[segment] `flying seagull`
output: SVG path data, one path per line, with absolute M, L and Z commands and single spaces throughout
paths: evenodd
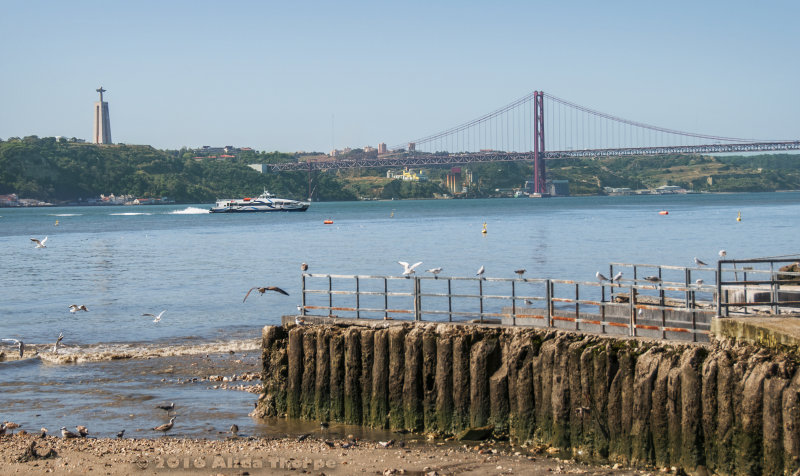
M 415 273 L 415 268 L 422 264 L 422 262 L 418 262 L 414 264 L 409 266 L 409 263 L 402 261 L 398 261 L 398 264 L 402 265 L 404 269 L 402 275 L 404 276 L 408 276 Z
M 476 273 L 476 276 L 480 276 L 482 277 L 485 272 L 485 267 L 482 265 L 478 270 Z
M 623 275 L 623 272 L 621 271 L 614 275 L 614 277 L 609 281 L 619 283 Z
M 69 309 L 71 313 L 75 313 L 79 311 L 84 311 L 88 312 L 88 310 L 86 306 L 85 305 L 81 305 L 79 306 L 75 304 L 70 304 Z
M 172 428 L 174 424 L 175 416 L 171 417 L 169 422 L 152 428 L 152 430 L 157 431 L 162 431 L 165 436 L 167 432 Z
M 161 318 L 165 311 L 166 310 L 162 310 L 157 316 L 153 314 L 149 313 L 145 313 L 141 315 L 144 316 L 151 317 L 155 317 L 154 318 L 153 322 L 156 323 L 160 322 Z
M 44 239 L 40 240 L 35 238 L 31 238 L 31 242 L 32 241 L 36 243 L 36 248 L 46 248 L 45 244 L 48 238 L 47 235 Z
M 57 353 L 59 349 L 61 346 L 61 342 L 63 338 L 63 332 L 61 332 L 58 337 L 56 342 L 53 347 L 52 350 L 53 353 Z
M 609 281 L 609 279 L 602 274 L 598 271 L 597 273 L 596 271 L 596 278 L 601 282 L 605 281 Z
M 696 257 L 694 257 L 694 262 L 699 266 L 704 266 L 708 264 L 700 260 Z
M 431 273 L 436 277 L 438 277 L 438 274 L 442 271 L 442 267 L 438 267 L 434 268 L 426 270 L 427 272 Z
M 13 343 L 13 344 L 18 346 L 19 350 L 19 355 L 21 359 L 24 355 L 24 353 L 25 345 L 23 341 L 15 339 L 2 339 L 2 341 L 9 342 Z
M 514 271 L 520 278 L 523 276 L 526 271 L 525 269 L 518 269 Z
M 245 302 L 250 293 L 254 290 L 256 290 L 262 295 L 267 291 L 272 291 L 277 292 L 284 295 L 288 295 L 290 294 L 278 287 L 274 286 L 260 287 L 256 286 L 251 288 L 246 294 L 243 300 Z

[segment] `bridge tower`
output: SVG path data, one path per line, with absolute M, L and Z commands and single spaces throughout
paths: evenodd
M 533 179 L 534 187 L 533 192 L 543 196 L 547 194 L 546 185 L 546 174 L 544 157 L 545 147 L 544 128 L 543 91 L 534 91 L 534 175 Z

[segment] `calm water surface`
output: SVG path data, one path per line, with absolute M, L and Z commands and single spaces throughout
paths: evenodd
M 694 256 L 712 263 L 721 248 L 734 258 L 798 255 L 800 247 L 793 238 L 800 226 L 800 192 L 779 193 L 566 198 L 316 203 L 306 213 L 208 215 L 208 205 L 0 209 L 0 270 L 5 279 L 0 290 L 0 338 L 24 339 L 41 357 L 0 364 L 0 420 L 16 420 L 30 430 L 84 424 L 102 434 L 126 428 L 131 436 L 158 436 L 148 429 L 166 420 L 154 404 L 175 401 L 181 408 L 175 434 L 209 436 L 237 421 L 243 432 L 270 432 L 276 428 L 247 418 L 256 397 L 251 393 L 208 389 L 209 383 L 180 384 L 175 382 L 193 376 L 258 369 L 255 350 L 262 325 L 278 323 L 281 315 L 294 313 L 300 301 L 300 262 L 307 262 L 314 273 L 400 275 L 398 260 L 424 263 L 420 268 L 444 267 L 443 275 L 472 276 L 482 264 L 488 277 L 513 277 L 515 268 L 528 269 L 526 276 L 593 281 L 596 270 L 607 271 L 609 261 L 691 266 Z M 252 286 L 277 285 L 289 292 L 289 297 L 273 293 L 241 299 Z M 66 345 L 60 357 L 45 354 L 61 331 Z M 90 312 L 69 313 L 69 304 L 85 304 Z M 47 249 L 36 249 L 30 239 L 47 237 Z M 159 324 L 140 314 L 165 312 Z M 123 355 L 143 358 L 110 360 Z M 485 221 L 488 234 L 480 233 Z

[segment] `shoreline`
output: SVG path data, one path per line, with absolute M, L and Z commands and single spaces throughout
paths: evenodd
M 376 441 L 359 441 L 348 447 L 348 440 L 337 439 L 329 440 L 313 437 L 300 441 L 296 438 L 272 438 L 240 437 L 217 440 L 163 437 L 151 439 L 63 438 L 20 433 L 0 437 L 0 459 L 4 474 L 103 474 L 112 476 L 132 474 L 222 474 L 231 475 L 313 474 L 446 475 L 526 474 L 531 475 L 561 473 L 598 475 L 617 474 L 654 474 L 657 470 L 641 471 L 607 465 L 595 467 L 550 457 L 544 449 L 473 442 L 465 444 L 428 443 L 411 440 L 405 443 L 398 440 L 387 447 Z

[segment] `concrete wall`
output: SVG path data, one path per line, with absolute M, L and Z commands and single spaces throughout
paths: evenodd
M 512 439 L 554 445 L 566 455 L 593 461 L 615 461 L 636 465 L 680 466 L 690 471 L 702 466 L 721 474 L 780 474 L 800 468 L 800 373 L 789 356 L 750 346 L 715 342 L 710 345 L 680 344 L 579 334 L 554 330 L 492 326 L 361 322 L 352 324 L 265 327 L 263 331 L 264 392 L 259 399 L 256 415 L 337 421 L 368 426 L 449 435 L 471 427 L 494 425 L 494 434 Z

